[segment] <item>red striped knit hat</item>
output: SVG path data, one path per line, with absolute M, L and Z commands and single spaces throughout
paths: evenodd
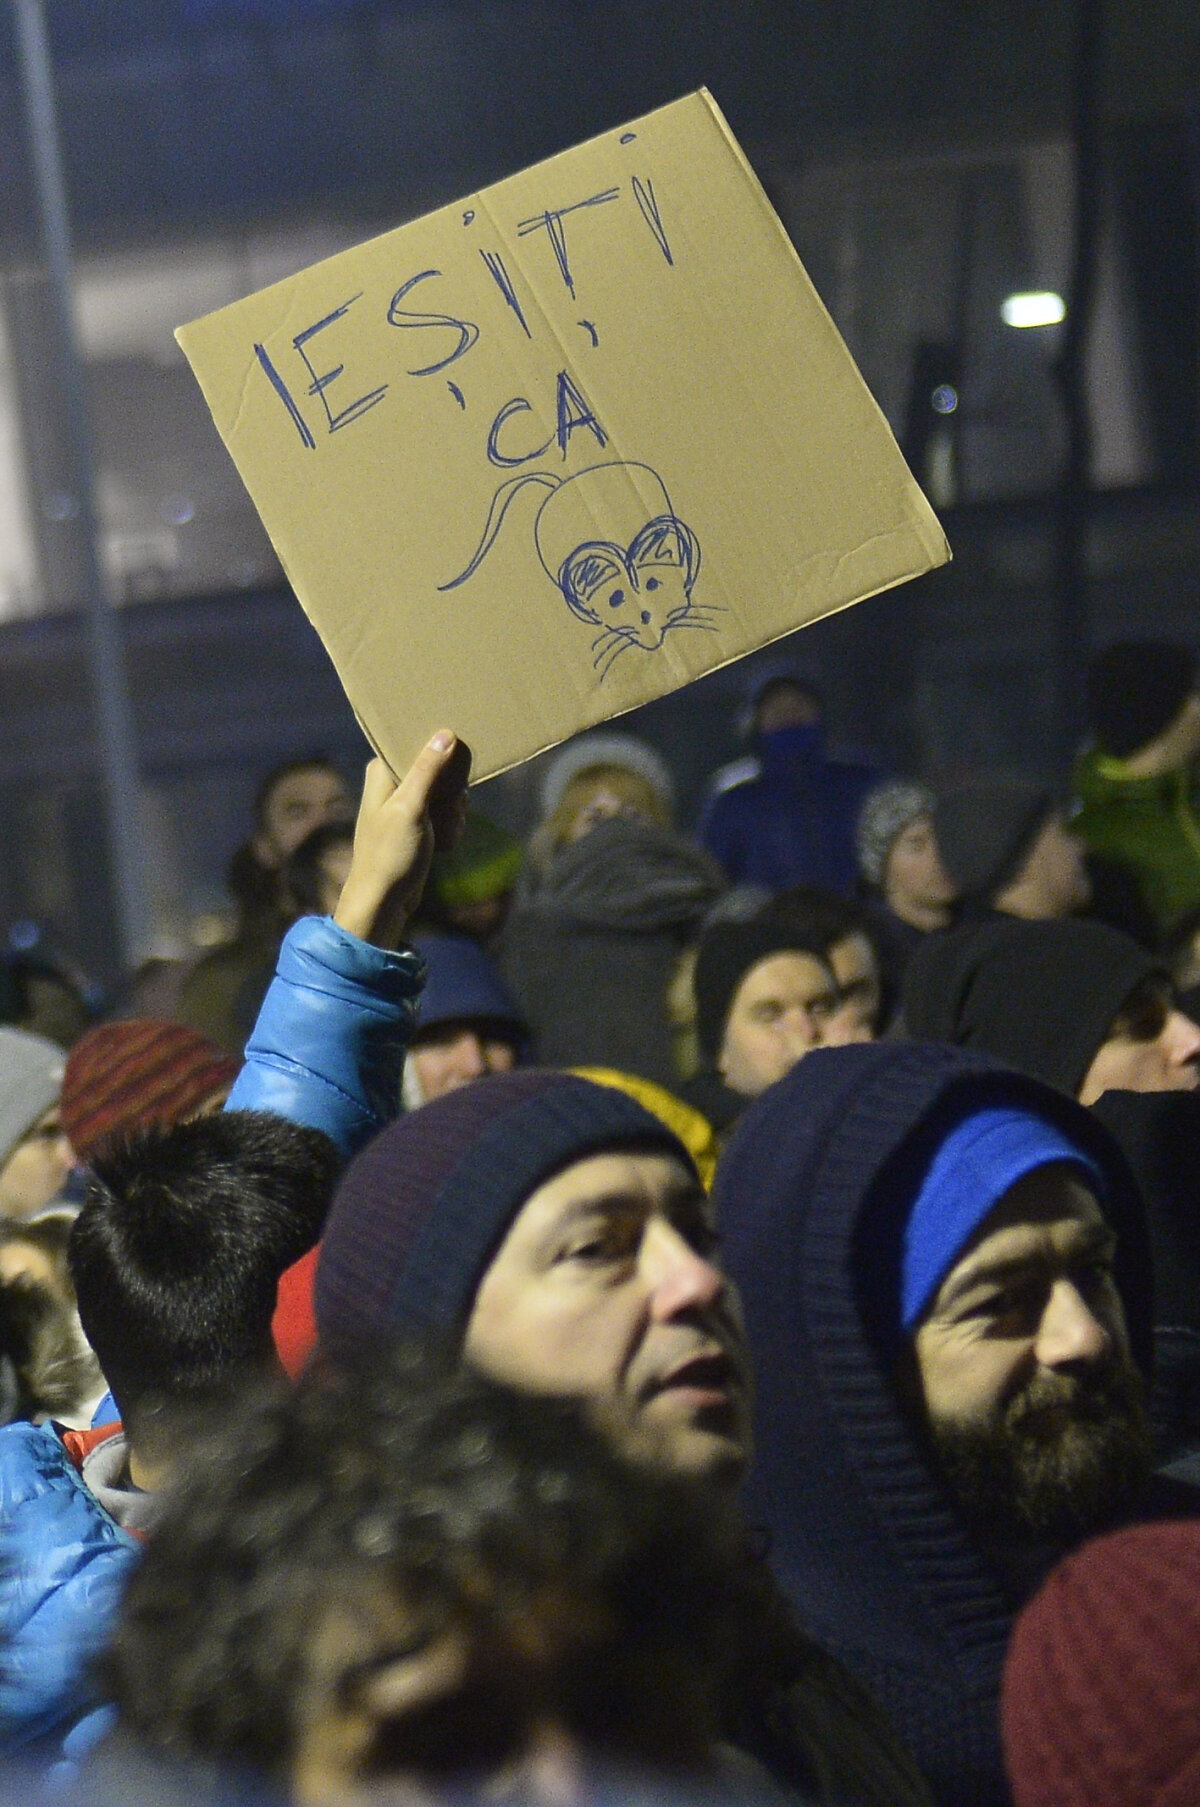
M 171 1124 L 186 1118 L 231 1086 L 239 1065 L 199 1032 L 180 1024 L 149 1018 L 104 1023 L 88 1031 L 74 1044 L 66 1060 L 61 1099 L 61 1121 L 79 1158 L 87 1160 L 103 1142 L 152 1124 Z

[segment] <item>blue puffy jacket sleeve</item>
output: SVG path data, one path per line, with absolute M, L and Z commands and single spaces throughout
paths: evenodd
M 268 1111 L 329 1134 L 347 1159 L 397 1113 L 404 1057 L 415 1026 L 417 1003 L 424 980 L 424 962 L 413 948 L 388 952 L 354 936 L 328 917 L 303 917 L 290 929 L 281 947 L 277 968 L 246 1049 L 246 1062 L 224 1108 Z
M 53 1427 L 22 1422 L 0 1428 L 0 1522 L 4 1530 L 0 1557 L 0 1750 L 10 1752 L 24 1747 L 77 1714 L 89 1701 L 88 1668 L 109 1637 L 121 1595 L 141 1546 L 113 1520 L 82 1481 Z

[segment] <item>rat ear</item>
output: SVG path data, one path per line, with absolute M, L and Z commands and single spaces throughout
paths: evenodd
M 673 564 L 684 571 L 686 589 L 690 590 L 698 574 L 700 565 L 700 546 L 697 537 L 687 525 L 674 514 L 658 516 L 646 525 L 636 536 L 629 549 L 630 559 L 635 566 L 645 561 Z
M 557 575 L 558 585 L 568 606 L 577 617 L 596 625 L 602 625 L 602 618 L 583 591 L 596 589 L 603 580 L 601 568 L 611 569 L 615 577 L 621 574 L 623 562 L 620 549 L 601 542 L 588 542 L 572 551 L 564 561 Z

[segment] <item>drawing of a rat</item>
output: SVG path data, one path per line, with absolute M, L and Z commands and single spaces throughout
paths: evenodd
M 701 553 L 697 537 L 675 513 L 661 477 L 645 464 L 612 462 L 591 467 L 565 479 L 546 472 L 525 472 L 498 486 L 479 545 L 464 571 L 439 589 L 452 590 L 472 577 L 494 543 L 513 499 L 529 484 L 548 490 L 535 517 L 534 540 L 540 562 L 574 614 L 600 630 L 593 640 L 593 665 L 602 679 L 621 655 L 634 648 L 655 652 L 671 631 L 686 627 L 716 633 L 711 618 L 719 610 L 692 602 L 692 591 L 700 569 Z M 622 537 L 602 540 L 596 537 L 598 520 Z

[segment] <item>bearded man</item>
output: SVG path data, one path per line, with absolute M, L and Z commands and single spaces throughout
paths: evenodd
M 961 1807 L 1008 1802 L 996 1721 L 1000 1674 L 1014 1611 L 1060 1555 L 1097 1530 L 1138 1516 L 1196 1508 L 1196 1494 L 1154 1478 L 1143 1381 L 1151 1343 L 1150 1263 L 1141 1204 L 1118 1151 L 1088 1112 L 1051 1089 L 953 1048 L 886 1043 L 815 1051 L 747 1111 L 718 1171 L 715 1200 L 726 1268 L 740 1290 L 758 1385 L 750 1512 L 770 1530 L 772 1559 L 808 1630 L 872 1687 L 905 1734 L 939 1801 Z

